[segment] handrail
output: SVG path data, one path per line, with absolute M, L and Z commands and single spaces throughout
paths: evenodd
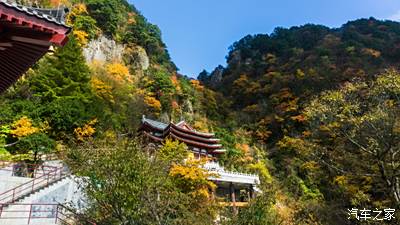
M 35 164 L 25 163 L 21 164 L 17 162 L 14 162 L 0 161 L 0 165 L 7 165 L 4 167 L 0 167 L 0 171 L 7 171 L 12 172 L 12 176 L 16 176 L 16 173 L 20 172 L 24 172 L 23 170 L 25 169 L 33 175 L 34 176 L 30 178 L 35 178 L 39 175 L 45 174 L 48 171 L 57 169 L 57 167 L 53 166 L 46 165 L 40 164 Z M 18 171 L 20 168 L 21 170 L 22 171 Z M 42 171 L 38 170 L 41 169 Z M 8 168 L 11 167 L 13 168 Z
M 255 174 L 245 173 L 230 171 L 225 170 L 219 163 L 213 162 L 207 162 L 203 167 L 203 168 L 212 172 L 217 172 L 229 174 L 234 175 L 238 175 L 245 176 L 249 177 L 258 178 L 258 175 Z
M 15 187 L 0 194 L 0 203 L 12 203 L 14 202 L 21 197 L 25 195 L 33 192 L 43 187 L 45 187 L 57 180 L 61 179 L 65 174 L 63 172 L 64 167 L 56 167 L 55 169 L 46 173 L 39 177 L 33 179 L 25 183 L 19 185 Z
M 96 223 L 89 220 L 71 210 L 67 207 L 61 204 L 53 203 L 46 204 L 40 203 L 33 203 L 1 204 L 0 202 L 0 221 L 12 221 L 18 220 L 21 222 L 18 224 L 29 224 L 35 220 L 39 220 L 40 219 L 44 220 L 48 220 L 48 222 L 53 222 L 56 224 L 60 223 L 67 225 L 83 225 L 78 221 L 84 221 L 85 224 L 96 225 Z M 13 205 L 16 209 L 14 210 L 10 209 Z M 24 219 L 24 222 L 20 221 Z M 4 208 L 7 206 L 9 208 Z

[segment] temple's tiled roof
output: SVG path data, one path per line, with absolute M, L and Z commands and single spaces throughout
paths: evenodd
M 53 9 L 44 9 L 29 7 L 24 6 L 16 4 L 15 2 L 4 0 L 0 0 L 0 4 L 1 4 L 7 7 L 15 9 L 28 15 L 38 17 L 36 18 L 47 20 L 45 21 L 49 22 L 69 28 L 65 23 L 65 13 L 68 11 L 67 8 Z
M 144 117 L 142 120 L 142 123 L 146 123 L 155 128 L 157 128 L 161 130 L 163 130 L 167 128 L 168 126 L 169 125 L 158 121 L 157 121 L 149 119 L 148 119 Z
M 187 126 L 179 126 L 172 123 L 170 125 L 175 128 L 179 130 L 187 132 L 192 134 L 195 135 L 207 138 L 211 138 L 215 136 L 215 134 L 214 133 L 210 133 L 200 132 L 195 130 L 191 128 L 190 129 L 184 128 Z

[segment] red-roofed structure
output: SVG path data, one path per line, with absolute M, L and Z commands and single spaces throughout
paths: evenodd
M 186 122 L 182 121 L 176 124 L 172 123 L 167 124 L 145 118 L 142 118 L 142 125 L 140 130 L 145 136 L 156 142 L 163 142 L 166 138 L 170 138 L 184 142 L 195 155 L 196 156 L 204 156 L 215 157 L 220 154 L 226 151 L 222 149 L 222 145 L 218 142 L 221 140 L 215 138 L 215 134 L 211 133 L 206 133 L 197 131 L 190 126 Z
M 63 21 L 66 11 L 62 9 L 53 10 L 29 8 L 14 4 L 9 3 L 3 0 L 0 0 L 0 92 L 2 92 L 10 86 L 35 63 L 45 54 L 49 51 L 50 46 L 54 45 L 59 46 L 64 46 L 68 40 L 67 36 L 70 32 L 71 28 L 65 25 Z

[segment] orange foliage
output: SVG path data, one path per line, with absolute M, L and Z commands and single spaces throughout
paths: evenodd
M 299 115 L 295 116 L 292 116 L 291 119 L 298 122 L 303 122 L 307 120 L 305 116 L 303 115 Z
M 236 79 L 233 83 L 234 86 L 241 89 L 246 89 L 249 85 L 249 81 L 247 75 L 240 75 L 240 76 L 237 80 Z
M 155 98 L 156 97 L 149 96 L 145 96 L 144 101 L 146 104 L 146 105 L 150 107 L 154 110 L 158 112 L 161 111 L 161 105 L 160 101 Z
M 257 127 L 255 132 L 254 133 L 254 134 L 257 138 L 258 139 L 265 142 L 272 134 L 272 132 L 268 130 L 268 126 L 271 122 L 271 119 L 269 118 L 264 118 L 257 123 Z
M 132 12 L 129 12 L 128 15 L 128 19 L 127 23 L 130 24 L 135 24 L 136 22 L 136 18 L 135 20 L 136 14 Z
M 249 145 L 244 143 L 240 144 L 236 144 L 235 148 L 240 150 L 242 153 L 244 157 L 242 159 L 243 162 L 250 162 L 254 159 L 253 158 L 251 155 L 251 149 Z
M 50 0 L 50 2 L 51 6 L 56 7 L 60 6 L 61 5 L 67 5 L 69 4 L 68 0 Z
M 196 80 L 192 80 L 190 81 L 192 85 L 195 89 L 199 91 L 203 91 L 204 90 L 204 86 L 201 85 L 200 81 Z
M 171 77 L 171 81 L 173 84 L 177 92 L 181 92 L 181 88 L 180 83 L 176 75 L 172 75 Z
M 311 136 L 312 133 L 309 131 L 303 131 L 302 133 L 304 137 L 307 137 Z
M 176 101 L 172 101 L 172 103 L 171 104 L 173 109 L 175 110 L 179 109 L 179 105 Z
M 363 48 L 362 51 L 363 54 L 371 56 L 375 58 L 377 58 L 381 56 L 381 52 L 377 50 L 368 48 Z

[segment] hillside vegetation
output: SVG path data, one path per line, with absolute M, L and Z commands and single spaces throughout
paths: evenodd
M 276 210 L 288 224 L 353 224 L 359 222 L 348 220 L 348 208 L 364 209 L 397 208 L 399 205 L 396 185 L 399 162 L 397 157 L 399 132 L 397 134 L 399 115 L 399 75 L 397 71 L 400 60 L 400 23 L 391 21 L 382 21 L 370 18 L 348 22 L 341 27 L 334 29 L 319 25 L 308 24 L 300 27 L 284 28 L 276 28 L 272 34 L 261 34 L 245 37 L 232 45 L 228 54 L 226 67 L 219 66 L 212 72 L 203 71 L 197 78 L 207 87 L 225 95 L 229 113 L 224 114 L 227 129 L 235 130 L 239 127 L 247 132 L 253 146 L 257 146 L 265 154 L 274 182 L 269 188 L 279 188 L 273 197 L 281 207 Z

